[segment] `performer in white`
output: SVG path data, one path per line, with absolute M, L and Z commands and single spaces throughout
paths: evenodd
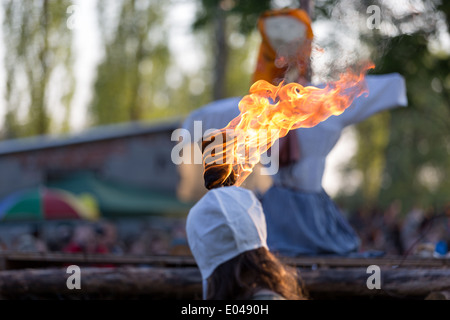
M 291 163 L 280 165 L 278 173 L 272 176 L 273 184 L 261 197 L 263 207 L 267 222 L 267 242 L 270 250 L 288 256 L 327 254 L 345 255 L 359 251 L 360 240 L 339 209 L 322 187 L 322 181 L 327 156 L 339 140 L 341 133 L 345 127 L 363 121 L 375 113 L 394 108 L 407 106 L 406 90 L 404 78 L 399 74 L 394 73 L 382 75 L 369 75 L 365 76 L 368 94 L 359 96 L 340 116 L 333 116 L 311 128 L 301 128 L 290 132 L 290 136 L 284 137 L 285 145 L 290 145 L 290 153 Z M 203 131 L 212 128 L 218 129 L 223 128 L 240 113 L 238 106 L 241 97 L 233 97 L 211 103 L 191 113 L 184 122 L 183 127 L 193 133 L 195 121 L 202 121 Z M 278 40 L 270 42 L 270 38 L 280 34 L 267 31 L 263 36 L 262 52 L 272 45 L 276 45 L 283 52 L 289 52 L 291 40 L 299 42 L 308 50 L 300 50 L 301 54 L 309 58 L 312 33 L 309 20 L 295 19 L 303 27 L 304 37 L 294 39 L 287 37 L 288 44 Z M 298 17 L 296 13 L 302 10 L 292 9 L 284 9 L 264 15 L 260 22 L 259 28 L 262 33 L 266 30 L 261 25 L 265 22 L 265 28 L 274 28 L 283 22 L 283 17 L 289 21 L 289 28 L 293 29 L 293 19 Z M 276 57 L 270 67 L 268 60 L 261 63 L 262 53 L 260 55 L 254 81 L 261 79 L 273 82 L 279 81 L 279 71 L 273 66 L 277 64 Z M 306 77 L 307 70 L 303 62 L 294 70 L 285 66 L 284 73 L 289 73 L 288 77 L 297 72 L 297 81 L 301 83 Z M 278 26 L 279 31 L 286 29 Z

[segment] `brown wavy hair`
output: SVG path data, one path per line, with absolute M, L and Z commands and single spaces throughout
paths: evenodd
M 296 269 L 282 263 L 275 255 L 265 248 L 259 248 L 252 250 L 246 251 L 222 264 L 217 267 L 208 279 L 207 300 L 251 300 L 253 295 L 259 290 L 263 289 L 267 289 L 279 294 L 288 300 L 308 300 L 301 285 L 301 279 Z

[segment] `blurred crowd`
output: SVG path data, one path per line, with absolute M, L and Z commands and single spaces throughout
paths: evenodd
M 27 231 L 16 234 L 9 241 L 5 241 L 0 232 L 0 250 L 8 250 L 18 252 L 56 252 L 97 254 L 107 253 L 121 255 L 189 255 L 190 251 L 186 239 L 184 219 L 163 221 L 139 221 L 135 222 L 136 227 L 125 227 L 122 221 L 103 220 L 96 222 L 88 222 L 82 221 L 75 223 L 63 222 L 50 226 L 31 224 Z M 374 208 L 363 208 L 347 214 L 349 221 L 361 239 L 361 252 L 378 252 L 383 255 L 402 255 L 428 257 L 449 257 L 448 248 L 450 244 L 450 204 L 440 211 L 430 208 L 425 209 L 418 207 L 413 208 L 406 213 L 402 213 L 400 201 L 395 201 L 384 211 Z
M 361 251 L 379 251 L 387 255 L 417 256 L 426 257 L 440 257 L 449 256 L 448 251 L 448 247 L 450 244 L 450 204 L 445 207 L 440 211 L 432 207 L 424 208 L 417 206 L 402 214 L 401 201 L 394 201 L 386 210 L 382 210 L 375 208 L 368 209 L 364 208 L 359 209 L 349 215 L 349 221 L 361 238 Z
M 49 225 L 41 224 L 33 224 L 28 227 L 28 231 L 15 234 L 8 243 L 0 239 L 0 249 L 16 252 L 38 252 L 42 253 L 49 252 L 76 253 L 94 254 L 139 255 L 185 255 L 190 254 L 186 239 L 184 221 L 176 220 L 176 221 L 149 223 L 145 221 L 136 221 L 137 227 L 122 227 L 123 222 L 108 220 L 104 220 L 96 222 L 79 221 L 75 222 L 70 221 Z

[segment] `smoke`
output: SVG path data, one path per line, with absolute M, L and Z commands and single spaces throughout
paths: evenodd
M 428 37 L 433 37 L 438 32 L 437 27 L 443 18 L 441 13 L 436 9 L 437 2 L 421 0 L 407 0 L 389 1 L 385 0 L 365 1 L 341 0 L 328 7 L 327 14 L 316 17 L 313 27 L 315 34 L 311 59 L 313 73 L 312 82 L 318 83 L 335 80 L 338 75 L 351 66 L 367 60 L 373 61 L 377 64 L 399 37 L 407 36 L 417 33 L 421 33 Z

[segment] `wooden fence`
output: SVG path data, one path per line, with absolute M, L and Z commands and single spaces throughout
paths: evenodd
M 66 254 L 58 253 L 32 254 L 5 252 L 0 254 L 0 298 L 5 299 L 169 299 L 201 299 L 201 276 L 192 256 L 129 256 Z M 282 258 L 287 264 L 297 267 L 303 286 L 311 299 L 448 299 L 450 290 L 450 258 L 405 258 L 400 257 L 358 258 L 328 257 Z M 71 265 L 78 265 L 81 271 L 81 289 L 68 289 L 66 283 L 71 274 L 66 268 Z M 380 280 L 380 288 L 369 289 L 367 282 L 371 274 L 369 266 L 379 266 Z

